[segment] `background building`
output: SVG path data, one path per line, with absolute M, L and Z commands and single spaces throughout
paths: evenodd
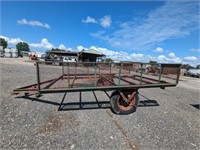
M 101 62 L 106 55 L 103 54 L 98 51 L 92 49 L 88 50 L 84 50 L 84 48 L 82 51 L 76 52 L 59 51 L 51 51 L 50 54 L 51 55 L 54 57 L 71 57 L 75 59 L 79 62 Z

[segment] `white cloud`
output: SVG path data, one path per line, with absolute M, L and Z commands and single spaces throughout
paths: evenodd
M 167 55 L 171 58 L 174 58 L 175 56 L 175 54 L 174 53 L 170 53 Z
M 110 58 L 114 60 L 121 61 L 125 61 L 142 62 L 148 62 L 152 60 L 152 61 L 156 61 L 160 63 L 180 63 L 181 61 L 182 60 L 178 57 L 176 57 L 174 53 L 170 53 L 170 56 L 174 55 L 172 56 L 174 57 L 167 57 L 163 55 L 161 55 L 157 57 L 152 56 L 148 55 L 145 55 L 141 53 L 134 53 L 130 54 L 126 52 L 122 51 L 116 51 L 110 50 L 106 48 L 99 47 L 93 46 L 88 47 L 90 48 L 86 48 L 82 46 L 78 46 L 77 48 L 79 51 L 83 49 L 93 49 L 98 51 L 106 55 L 107 58 Z
M 97 23 L 96 19 L 89 16 L 86 16 L 88 17 L 84 20 L 81 21 L 84 23 Z
M 115 51 L 109 50 L 105 48 L 96 47 L 92 46 L 93 48 L 94 49 L 99 51 L 106 55 L 108 58 L 112 58 L 113 60 L 128 61 L 143 62 L 156 61 L 160 63 L 181 63 L 182 59 L 178 57 L 173 53 L 171 53 L 168 55 L 169 57 L 162 55 L 160 55 L 157 57 L 149 55 L 147 55 L 140 53 L 135 53 L 129 54 L 125 52 L 121 51 L 117 52 Z
M 69 51 L 75 51 L 71 48 L 68 48 L 68 47 L 64 50 Z
M 105 28 L 110 27 L 110 26 L 112 22 L 111 16 L 109 15 L 107 15 L 99 19 L 99 22 L 94 18 L 93 18 L 89 16 L 87 16 L 87 18 L 82 20 L 83 23 L 96 23 L 100 23 L 101 26 Z
M 111 16 L 109 15 L 107 15 L 105 16 L 100 19 L 99 18 L 100 24 L 101 26 L 105 28 L 109 27 L 111 25 L 112 21 Z
M 31 47 L 38 48 L 49 49 L 54 48 L 54 45 L 49 42 L 48 39 L 44 38 L 41 40 L 41 43 L 30 43 L 29 46 Z
M 158 61 L 163 62 L 167 61 L 167 58 L 163 55 L 159 55 L 157 59 Z
M 80 51 L 84 50 L 82 49 L 86 50 L 89 48 L 86 48 L 81 45 L 79 45 L 78 47 L 77 45 L 77 50 Z
M 26 25 L 37 26 L 46 28 L 50 29 L 51 28 L 47 23 L 43 23 L 39 21 L 35 20 L 31 20 L 29 21 L 25 19 L 20 19 L 22 20 L 17 20 L 18 25 L 19 24 Z
M 61 44 L 57 47 L 60 49 L 67 51 L 75 51 L 72 49 L 73 48 L 67 47 L 63 44 Z
M 183 37 L 189 35 L 193 31 L 198 30 L 199 18 L 199 3 L 196 1 L 166 1 L 165 4 L 157 8 L 149 13 L 146 18 L 139 18 L 138 21 L 129 20 L 120 24 L 118 30 L 114 31 L 113 33 L 93 34 L 96 37 L 104 40 L 112 46 L 119 49 L 140 50 L 145 50 L 143 49 L 150 50 L 154 46 L 158 44 L 162 43 L 166 40 L 170 39 Z
M 48 49 L 55 48 L 55 46 L 51 43 L 49 42 L 47 38 L 43 38 L 40 43 L 29 43 L 19 38 L 11 38 L 1 35 L 0 34 L 0 38 L 2 38 L 6 40 L 8 44 L 8 47 L 11 47 L 16 46 L 17 43 L 22 42 L 26 42 L 30 47 L 34 48 L 38 48 L 39 50 Z M 57 47 L 60 49 L 66 50 L 69 51 L 74 51 L 72 48 L 68 47 L 67 47 L 63 44 L 61 44 Z
M 164 49 L 160 47 L 158 47 L 153 51 L 156 52 L 160 53 L 164 52 Z
M 1 35 L 0 38 L 2 38 L 6 40 L 8 44 L 15 45 L 20 42 L 25 42 L 19 38 L 9 38 Z
M 198 59 L 194 56 L 187 56 L 186 58 L 185 56 L 183 60 L 186 62 L 196 62 Z
M 67 47 L 63 44 L 61 44 L 57 47 L 60 49 L 65 50 L 66 48 Z
M 196 52 L 200 52 L 200 48 L 198 49 L 190 49 L 190 51 Z
M 175 56 L 175 54 L 173 53 L 169 53 L 168 56 L 170 57 L 163 56 L 165 55 L 160 55 L 157 57 L 157 61 L 161 63 L 181 63 L 182 59 L 178 58 L 180 57 Z

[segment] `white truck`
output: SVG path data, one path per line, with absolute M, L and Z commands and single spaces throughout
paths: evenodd
M 76 62 L 76 59 L 75 58 L 67 57 L 63 57 L 63 62 Z

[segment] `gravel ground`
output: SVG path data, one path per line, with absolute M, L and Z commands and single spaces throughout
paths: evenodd
M 88 109 L 81 110 L 68 110 L 73 108 L 76 109 L 78 103 L 70 107 L 65 103 L 72 102 L 78 102 L 80 99 L 80 93 L 67 93 L 62 108 L 58 111 L 63 94 L 48 94 L 44 95 L 38 99 L 12 96 L 11 93 L 13 89 L 30 84 L 36 83 L 36 70 L 34 65 L 26 58 L 0 58 L 0 75 L 1 87 L 0 91 L 1 111 L 0 115 L 1 133 L 1 149 L 110 149 L 126 149 L 157 150 L 200 149 L 200 119 L 199 121 L 200 110 L 192 106 L 199 105 L 200 95 L 200 79 L 185 77 L 180 77 L 180 82 L 177 87 L 166 88 L 166 90 L 158 89 L 140 89 L 140 104 L 136 112 L 130 115 L 119 116 L 112 113 L 109 108 L 109 99 L 104 92 L 95 92 L 96 98 L 92 92 L 81 92 L 81 100 L 85 102 L 97 101 L 106 101 L 104 104 L 105 109 L 89 109 L 92 107 L 96 107 L 96 105 L 86 105 L 83 107 Z

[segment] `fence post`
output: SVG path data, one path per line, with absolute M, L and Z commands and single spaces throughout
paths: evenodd
M 94 63 L 95 71 L 95 88 L 97 86 L 96 77 L 96 71 L 97 67 L 96 69 L 96 63 Z
M 64 71 L 64 63 L 62 58 L 62 79 L 63 81 Z
M 75 64 L 75 79 L 77 76 L 77 69 L 76 66 L 77 68 L 77 63 L 73 63 Z
M 177 75 L 176 82 L 178 85 L 180 75 L 180 71 L 181 71 L 180 67 L 178 68 L 177 69 Z
M 110 69 L 110 75 L 111 73 L 111 63 L 109 63 Z
M 161 79 L 163 69 L 161 64 L 160 66 L 160 70 L 159 79 L 159 84 Z
M 67 63 L 68 69 L 68 88 L 70 84 L 69 75 L 69 62 Z
M 36 67 L 37 79 L 38 89 L 38 93 L 40 90 L 40 77 L 39 66 L 39 62 L 36 62 Z
M 118 78 L 118 85 L 120 85 L 121 73 L 121 63 L 119 63 L 119 67 Z
M 140 84 L 142 84 L 142 80 L 143 70 L 143 64 L 141 62 L 140 75 Z

